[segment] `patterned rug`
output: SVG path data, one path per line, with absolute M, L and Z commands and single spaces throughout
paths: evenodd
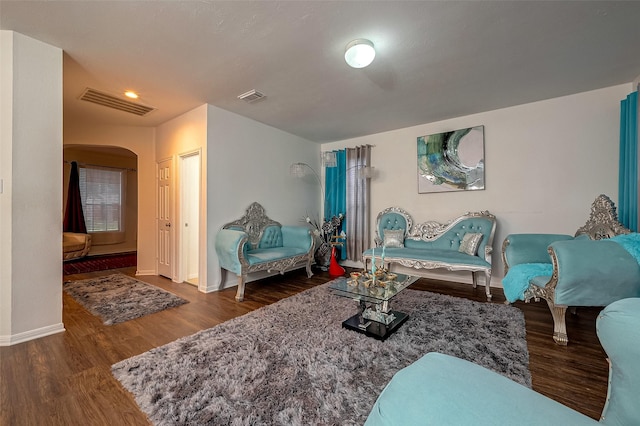
M 431 351 L 446 353 L 474 362 L 531 387 L 524 316 L 518 308 L 498 303 L 484 303 L 408 289 L 397 295 L 392 302 L 394 309 L 411 314 L 409 320 L 384 342 L 341 327 L 341 322 L 355 313 L 358 306 L 353 300 L 332 295 L 324 284 L 245 315 L 115 364 L 111 369 L 114 375 L 133 395 L 142 410 L 155 425 L 362 425 L 380 392 L 396 372 Z
M 181 305 L 188 301 L 160 288 L 143 282 L 122 274 L 114 274 L 101 277 L 74 281 L 64 282 L 64 291 L 71 296 L 91 313 L 101 318 L 105 325 L 112 325 Z
M 66 262 L 63 262 L 63 274 L 65 275 L 85 273 L 105 270 L 137 266 L 137 252 L 129 252 L 131 253 L 112 254 L 106 255 L 90 256 L 79 259 Z

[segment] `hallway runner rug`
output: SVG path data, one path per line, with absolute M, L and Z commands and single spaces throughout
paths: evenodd
M 395 373 L 429 352 L 436 351 L 463 358 L 488 368 L 530 387 L 531 382 L 524 316 L 518 308 L 500 303 L 486 303 L 410 289 L 404 290 L 392 300 L 393 309 L 409 313 L 410 319 L 383 343 L 359 333 L 342 328 L 341 323 L 357 311 L 357 302 L 331 294 L 326 283 L 247 314 L 112 365 L 113 375 L 133 394 L 138 405 L 154 425 L 362 425 L 379 394 Z
M 85 273 L 106 270 L 137 266 L 137 252 L 128 252 L 130 253 L 112 254 L 106 255 L 90 256 L 79 259 L 66 262 L 63 262 L 63 274 L 65 275 Z
M 112 325 L 140 317 L 184 304 L 188 301 L 158 287 L 143 282 L 123 274 L 113 274 L 105 276 L 82 280 L 64 282 L 63 290 L 90 312 L 102 319 L 105 325 Z

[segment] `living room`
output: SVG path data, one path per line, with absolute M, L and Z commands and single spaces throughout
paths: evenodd
M 494 107 L 496 99 L 476 98 L 471 87 L 466 87 L 469 101 L 478 106 L 473 113 L 442 112 L 442 117 L 382 131 L 317 142 L 204 101 L 155 126 L 141 126 L 70 121 L 63 107 L 62 88 L 68 84 L 67 68 L 75 66 L 71 57 L 52 41 L 40 41 L 37 35 L 7 34 L 3 25 L 3 56 L 13 54 L 11 73 L 6 73 L 8 61 L 3 60 L 3 99 L 8 86 L 16 102 L 3 112 L 2 168 L 3 172 L 1 266 L 2 323 L 0 334 L 4 343 L 14 344 L 64 331 L 58 253 L 62 219 L 63 168 L 62 151 L 64 146 L 93 145 L 124 148 L 138 155 L 137 275 L 157 280 L 156 174 L 157 162 L 198 151 L 202 160 L 199 292 L 208 293 L 237 285 L 235 276 L 220 271 L 213 246 L 214 233 L 224 224 L 239 216 L 252 201 L 259 201 L 271 217 L 285 224 L 300 224 L 302 217 L 320 212 L 321 188 L 315 181 L 295 179 L 289 173 L 290 164 L 304 161 L 322 175 L 321 152 L 368 144 L 373 146 L 371 162 L 377 173 L 371 181 L 371 218 L 388 206 L 400 206 L 411 212 L 417 221 L 445 221 L 469 211 L 489 210 L 499 220 L 494 245 L 493 286 L 500 287 L 504 268 L 497 254 L 506 235 L 516 232 L 572 233 L 587 220 L 590 204 L 599 193 L 618 198 L 620 101 L 636 88 L 640 78 L 640 68 L 632 61 L 621 65 L 629 77 L 624 81 L 611 79 L 609 84 L 568 92 L 503 107 Z M 417 191 L 416 137 L 479 125 L 485 126 L 486 189 L 482 190 L 423 194 Z M 375 78 L 363 78 L 358 90 L 362 93 L 375 85 Z M 445 278 L 464 283 L 471 282 L 467 274 L 447 274 Z M 425 109 L 438 109 L 438 105 L 430 105 L 429 90 L 424 90 Z M 270 97 L 251 106 L 268 110 Z M 31 193 L 34 199 L 26 202 L 18 194 Z M 38 268 L 33 268 L 33 253 L 39 253 Z M 528 82 L 515 78 L 514 90 Z M 21 69 L 33 70 L 33 74 L 19 75 Z M 311 117 L 300 117 L 298 121 L 312 121 Z M 33 182 L 46 182 L 45 188 Z M 385 61 L 381 52 L 376 60 Z M 24 171 L 32 169 L 32 178 Z

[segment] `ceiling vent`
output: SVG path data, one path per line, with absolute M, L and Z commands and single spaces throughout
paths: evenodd
M 267 97 L 254 89 L 249 91 L 238 96 L 238 99 L 243 100 L 246 102 L 251 103 L 264 98 Z
M 140 116 L 144 116 L 150 112 L 155 110 L 156 108 L 125 100 L 106 93 L 95 90 L 96 89 L 87 88 L 80 97 L 80 99 L 86 101 L 125 112 Z

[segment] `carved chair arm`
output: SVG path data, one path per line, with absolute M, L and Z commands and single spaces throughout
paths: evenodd
M 555 289 L 554 301 L 557 305 L 576 306 L 604 306 L 620 298 L 637 296 L 640 292 L 640 268 L 636 259 L 619 244 L 613 241 L 605 240 L 576 239 L 571 241 L 561 241 L 551 244 L 548 249 L 553 263 L 553 276 L 547 287 Z
M 226 229 L 221 229 L 216 236 L 215 243 L 215 247 L 220 267 L 238 274 L 242 272 L 243 267 L 247 268 L 248 264 L 244 256 L 244 249 L 248 239 L 247 233 L 238 230 Z

